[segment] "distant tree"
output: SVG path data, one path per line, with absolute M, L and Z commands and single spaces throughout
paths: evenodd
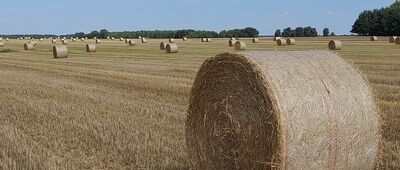
M 89 38 L 100 37 L 100 33 L 97 31 L 92 31 L 88 36 Z
M 259 32 L 256 28 L 248 27 L 240 31 L 244 34 L 245 34 L 245 37 L 257 37 L 259 36 Z
M 304 33 L 304 28 L 302 27 L 297 27 L 295 30 L 295 36 L 298 37 L 304 37 L 305 36 Z
M 292 31 L 290 27 L 283 29 L 282 36 L 285 37 L 291 37 L 292 33 Z
M 331 36 L 335 36 L 337 35 L 333 32 L 329 35 Z
M 99 35 L 100 35 L 99 38 L 103 39 L 107 38 L 108 35 L 109 37 L 109 31 L 105 29 L 101 29 L 103 30 L 100 30 Z
M 281 35 L 282 34 L 280 29 L 277 29 L 275 32 L 274 36 L 276 37 L 280 37 Z
M 83 32 L 78 32 L 74 34 L 74 37 L 82 38 L 85 37 L 85 33 Z
M 329 36 L 330 33 L 329 28 L 324 28 L 323 31 L 323 36 L 326 36 L 324 37 Z

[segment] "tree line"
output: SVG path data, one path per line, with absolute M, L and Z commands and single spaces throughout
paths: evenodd
M 383 36 L 396 35 L 400 35 L 400 2 L 397 2 L 392 5 L 388 7 L 379 9 L 370 10 L 366 10 L 360 13 L 352 28 L 351 32 L 356 33 L 360 35 L 371 35 Z

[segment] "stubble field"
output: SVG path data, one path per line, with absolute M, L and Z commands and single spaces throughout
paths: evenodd
M 52 59 L 52 45 L 48 39 L 38 44 L 33 51 L 23 51 L 24 40 L 11 40 L 0 51 L 0 169 L 169 169 L 188 169 L 185 139 L 185 121 L 191 87 L 197 72 L 203 61 L 222 52 L 235 52 L 228 45 L 228 39 L 214 39 L 209 43 L 202 43 L 199 39 L 177 40 L 179 54 L 167 54 L 159 49 L 159 42 L 168 40 L 150 40 L 144 45 L 137 40 L 135 48 L 117 40 L 103 40 L 103 44 L 97 44 L 97 53 L 85 53 L 85 43 L 95 43 L 92 39 L 84 42 L 69 42 L 69 59 Z M 382 119 L 382 149 L 380 163 L 381 168 L 400 169 L 400 45 L 389 44 L 386 36 L 377 41 L 371 42 L 368 37 L 333 37 L 342 40 L 344 48 L 337 53 L 364 73 L 372 88 Z M 255 51 L 318 50 L 327 50 L 328 38 L 297 38 L 295 46 L 278 47 L 272 39 L 260 39 L 260 43 L 253 44 L 250 39 L 244 39 L 247 45 L 247 50 Z

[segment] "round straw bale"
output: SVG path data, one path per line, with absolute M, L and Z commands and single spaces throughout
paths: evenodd
M 34 44 L 27 42 L 29 43 L 25 43 L 24 46 L 24 50 L 32 50 L 34 48 Z
M 167 53 L 177 53 L 178 51 L 178 47 L 176 43 L 168 43 L 165 48 Z
M 160 50 L 165 50 L 166 48 L 167 43 L 161 42 L 160 45 Z
M 68 58 L 68 50 L 66 45 L 55 45 L 57 46 L 53 46 L 53 57 L 56 58 Z
M 62 44 L 64 45 L 68 45 L 68 40 L 64 39 L 63 41 L 62 39 Z
M 30 41 L 27 43 L 33 44 L 31 45 L 35 46 L 39 43 L 36 41 Z
M 395 43 L 395 39 L 398 38 L 396 36 L 392 36 L 390 37 L 389 38 L 389 43 Z
M 124 38 L 120 38 L 120 41 L 124 41 Z
M 207 38 L 206 41 L 207 42 L 212 42 L 212 39 L 211 38 Z
M 72 42 L 76 42 L 78 40 L 74 38 L 73 37 Z
M 112 36 L 111 40 L 115 40 L 114 36 L 113 38 Z
M 182 39 L 183 41 L 187 41 L 187 37 L 183 37 Z
M 203 38 L 202 37 L 201 42 L 207 42 L 207 38 Z
M 293 39 L 287 39 L 286 41 L 287 45 L 295 45 L 296 41 L 295 43 L 295 39 L 291 38 Z
M 94 40 L 97 40 L 97 37 L 93 37 Z
M 5 43 L 4 42 L 0 42 L 0 47 L 4 47 L 5 45 Z
M 41 38 L 40 37 L 39 42 L 41 42 L 45 39 Z
M 400 45 L 400 37 L 399 37 L 395 39 L 395 43 L 396 45 Z
M 194 82 L 190 97 L 186 126 L 186 137 L 190 169 L 365 169 L 373 169 L 379 147 L 380 131 L 379 116 L 371 93 L 367 84 L 361 75 L 347 62 L 331 52 L 325 51 L 313 51 L 309 52 L 250 52 L 237 54 L 225 53 L 207 60 L 201 67 Z
M 329 49 L 332 50 L 341 50 L 342 48 L 342 42 L 339 40 L 331 40 L 328 45 Z
M 282 38 L 280 37 L 274 37 L 274 39 L 272 40 L 276 41 Z
M 85 39 L 88 39 L 88 37 L 85 37 Z
M 81 38 L 81 41 L 85 41 L 85 39 L 83 38 Z
M 169 38 L 169 43 L 175 43 L 175 39 L 171 38 Z
M 107 35 L 107 39 L 110 39 L 109 35 L 108 37 Z
M 142 43 L 147 43 L 147 39 L 145 38 L 141 38 Z
M 252 41 L 254 43 L 259 43 L 259 38 L 253 38 Z
M 101 40 L 99 39 L 97 39 L 95 40 L 96 44 L 101 44 Z
M 129 39 L 125 39 L 125 43 L 129 43 Z
M 139 36 L 138 39 L 142 39 L 142 36 Z
M 234 45 L 236 51 L 237 50 L 245 50 L 246 48 L 246 44 L 242 41 L 236 41 Z
M 236 38 L 235 37 L 231 37 L 230 40 L 236 40 Z
M 276 41 L 278 46 L 286 46 L 287 44 L 286 45 L 286 40 L 282 39 L 279 39 Z
M 86 51 L 89 52 L 96 52 L 96 45 L 94 44 L 86 44 Z
M 56 39 L 52 39 L 52 43 L 57 43 Z
M 11 39 L 7 38 L 4 40 L 8 41 Z
M 236 42 L 236 40 L 231 40 L 233 39 L 229 40 L 229 47 L 233 47 Z
M 135 46 L 136 44 L 135 40 L 129 40 L 129 45 L 131 46 Z
M 370 41 L 375 41 L 379 38 L 376 36 L 371 36 L 370 39 Z

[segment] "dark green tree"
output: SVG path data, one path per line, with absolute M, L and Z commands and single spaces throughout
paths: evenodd
M 292 33 L 292 29 L 289 27 L 284 29 L 283 28 L 282 36 L 285 37 L 291 37 Z
M 280 29 L 277 29 L 275 32 L 274 36 L 276 37 L 280 37 L 281 35 L 282 34 Z
M 305 36 L 304 33 L 304 28 L 302 27 L 297 27 L 295 30 L 296 37 L 304 37 Z
M 105 29 L 101 29 L 103 30 L 100 30 L 99 35 L 101 36 L 98 36 L 102 39 L 104 39 L 108 37 L 109 35 L 109 31 Z
M 329 28 L 324 28 L 323 31 L 323 36 L 327 37 L 327 35 L 328 37 L 330 33 Z

